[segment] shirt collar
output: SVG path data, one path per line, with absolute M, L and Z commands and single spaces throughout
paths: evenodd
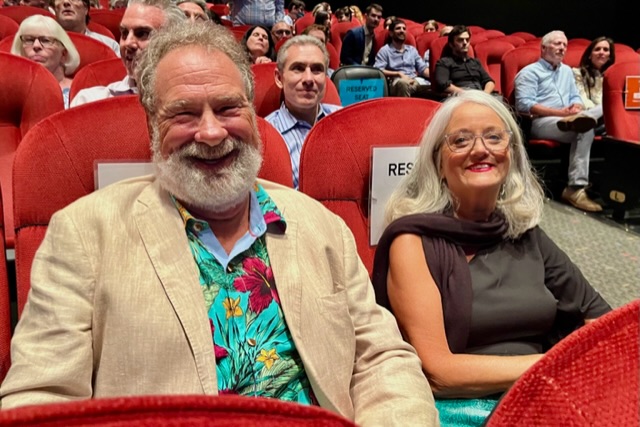
M 281 234 L 286 231 L 286 221 L 273 200 L 259 183 L 256 183 L 251 194 L 249 211 L 250 223 L 250 229 L 253 235 L 260 235 L 264 233 L 269 225 L 273 224 Z M 180 215 L 186 229 L 204 221 L 196 218 L 172 195 L 170 196 Z
M 292 129 L 298 125 L 302 125 L 311 128 L 312 125 L 303 120 L 299 120 L 294 116 L 291 113 L 286 106 L 285 102 L 282 102 L 279 111 L 281 121 L 284 126 L 283 132 L 286 132 Z M 331 112 L 327 110 L 325 105 L 321 103 L 316 118 L 316 122 L 323 118 Z

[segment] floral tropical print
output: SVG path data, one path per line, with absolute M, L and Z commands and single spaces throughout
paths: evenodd
M 173 199 L 183 219 L 191 251 L 200 271 L 200 282 L 203 292 L 213 337 L 219 393 L 268 397 L 307 404 L 317 404 L 302 363 L 285 321 L 270 263 L 264 234 L 256 238 L 250 248 L 233 258 L 225 269 L 207 248 L 201 238 L 206 233 L 212 233 L 207 223 L 194 218 L 178 201 Z M 260 185 L 256 184 L 254 188 L 265 222 L 286 229 L 286 223 L 273 201 Z

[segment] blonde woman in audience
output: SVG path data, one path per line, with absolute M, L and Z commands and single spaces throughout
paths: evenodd
M 15 36 L 11 50 L 12 54 L 24 57 L 41 64 L 50 71 L 59 83 L 64 98 L 65 108 L 69 107 L 69 93 L 73 74 L 80 62 L 79 53 L 65 31 L 54 19 L 41 15 L 34 15 L 23 20 Z
M 423 137 L 414 167 L 389 200 L 386 215 L 388 226 L 378 244 L 374 264 L 373 283 L 378 303 L 392 311 L 406 340 L 415 347 L 434 392 L 442 426 L 480 426 L 501 395 L 558 340 L 581 325 L 610 311 L 609 305 L 590 285 L 575 264 L 538 226 L 543 209 L 543 192 L 528 160 L 519 128 L 507 106 L 493 96 L 478 90 L 466 90 L 447 99 L 434 116 Z
M 429 20 L 425 23 L 424 28 L 424 32 L 437 32 L 439 27 L 439 25 L 437 21 L 433 20 Z
M 358 6 L 354 5 L 352 5 L 348 7 L 351 11 L 351 14 L 353 18 L 357 20 L 362 24 L 364 24 L 364 17 L 361 10 Z

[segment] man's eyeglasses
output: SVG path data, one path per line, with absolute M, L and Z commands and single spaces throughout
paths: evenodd
M 52 37 L 42 36 L 29 36 L 24 35 L 20 36 L 23 46 L 27 46 L 29 47 L 33 46 L 36 40 L 39 41 L 40 45 L 45 48 L 51 48 L 55 46 L 59 42 L 56 38 Z
M 289 30 L 285 29 L 275 30 L 275 34 L 279 36 L 289 36 L 293 33 Z
M 512 137 L 512 132 L 507 130 L 496 130 L 494 131 L 488 131 L 481 135 L 476 135 L 469 132 L 461 132 L 444 135 L 444 140 L 451 151 L 456 153 L 469 152 L 475 144 L 475 140 L 479 138 L 487 149 L 492 152 L 503 152 L 509 147 Z

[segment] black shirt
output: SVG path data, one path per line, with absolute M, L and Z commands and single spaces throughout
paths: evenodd
M 435 73 L 434 78 L 437 90 L 443 91 L 452 84 L 461 88 L 476 89 L 483 90 L 486 84 L 493 80 L 476 58 L 464 58 L 453 56 L 442 57 L 436 64 Z

